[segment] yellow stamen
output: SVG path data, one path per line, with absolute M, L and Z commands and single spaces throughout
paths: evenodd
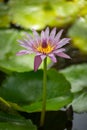
M 54 47 L 49 44 L 48 43 L 47 47 L 43 48 L 41 45 L 37 47 L 37 51 L 39 51 L 39 52 L 47 54 L 51 52 L 54 48 Z

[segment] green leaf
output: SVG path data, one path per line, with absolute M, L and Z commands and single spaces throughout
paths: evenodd
M 59 2 L 58 3 L 53 5 L 54 10 L 56 15 L 54 15 L 54 17 L 50 22 L 49 24 L 52 26 L 56 26 L 61 27 L 65 26 L 73 22 L 76 18 L 79 11 L 79 6 L 81 6 L 77 3 L 79 2 L 69 2 L 63 1 L 65 2 L 61 1 Z M 73 8 L 73 10 L 70 9 Z
M 83 89 L 86 91 L 81 91 L 80 93 L 76 93 L 74 97 L 74 99 L 72 103 L 73 108 L 75 112 L 87 112 L 87 89 Z
M 58 1 L 57 0 L 51 1 L 53 0 L 45 1 L 46 0 L 39 1 L 41 0 L 35 1 L 30 1 L 22 0 L 21 3 L 21 7 L 19 1 L 14 1 L 13 3 L 13 0 L 10 0 L 10 5 L 11 9 L 10 11 L 12 15 L 13 13 L 12 18 L 12 22 L 15 23 L 16 23 L 24 27 L 25 28 L 31 28 L 40 29 L 44 28 L 48 25 L 54 27 L 52 26 L 56 26 L 61 27 L 74 21 L 76 18 L 81 8 L 80 6 L 82 6 L 83 4 L 80 5 L 79 2 L 68 2 L 64 0 Z M 73 8 L 73 10 L 70 9 Z M 20 7 L 19 9 L 19 5 Z
M 32 130 L 36 130 L 36 126 L 32 124 L 31 120 L 26 120 L 25 118 L 21 116 L 16 112 L 17 113 L 12 113 L 4 112 L 0 111 L 0 129 L 5 130 L 28 130 L 26 129 Z
M 23 36 L 23 32 L 19 32 L 14 30 L 1 30 L 0 33 L 0 67 L 7 70 L 21 72 L 25 71 L 29 71 L 29 70 L 33 69 L 33 60 L 34 56 L 29 55 L 21 56 L 16 56 L 16 53 L 20 50 L 22 49 L 17 42 L 17 39 L 20 39 L 18 38 Z M 31 61 L 31 63 L 28 62 Z
M 46 111 L 55 111 L 59 110 L 63 107 L 69 104 L 72 100 L 72 94 L 70 95 L 64 96 L 64 95 L 60 97 L 49 99 L 47 100 L 46 105 Z M 33 103 L 29 105 L 22 106 L 22 109 L 24 109 L 20 111 L 31 112 L 38 112 L 42 110 L 42 102 L 36 102 L 34 103 Z
M 36 130 L 36 126 L 32 124 L 31 120 L 27 120 L 23 117 L 16 113 L 10 113 L 12 114 L 9 113 L 0 111 L 0 129 L 3 130 L 28 130 L 26 129 L 32 130 Z
M 13 75 L 7 78 L 5 82 L 3 84 L 1 88 L 0 86 L 0 96 L 9 101 L 17 103 L 21 105 L 24 110 L 25 111 L 30 112 L 41 111 L 42 97 L 42 87 L 43 71 L 40 70 L 36 72 L 30 71 L 32 72 L 20 73 L 16 73 Z M 48 70 L 47 75 L 47 110 L 57 110 L 66 105 L 70 103 L 72 99 L 72 94 L 70 92 L 70 85 L 68 81 L 66 80 L 62 74 L 56 72 L 56 70 Z
M 21 122 L 23 123 L 17 122 L 13 123 L 7 122 L 1 122 L 0 125 L 0 129 L 3 130 L 36 130 L 36 127 L 30 122 L 32 121 L 28 121 L 24 122 Z
M 5 112 L 0 111 L 0 122 L 12 122 L 10 123 L 16 122 L 20 122 L 21 124 L 26 121 L 24 117 L 21 116 L 16 113 L 15 114 L 13 113 L 9 114 L 11 113 Z
M 87 14 L 85 17 L 81 17 L 77 20 L 76 21 L 70 29 L 69 28 L 68 36 L 70 36 L 72 40 L 74 45 L 80 49 L 82 51 L 86 53 L 87 53 Z
M 20 105 L 19 107 L 16 103 L 12 103 L 5 100 L 1 97 L 0 98 L 0 109 L 1 111 L 10 113 L 15 114 L 19 114 L 14 110 L 21 110 Z
M 73 65 L 61 71 L 61 73 L 63 73 L 66 78 L 71 84 L 71 89 L 72 87 L 71 91 L 73 92 L 74 96 L 74 98 L 72 102 L 72 105 L 75 112 L 87 112 L 87 64 L 83 64 L 79 65 Z
M 30 55 L 16 56 L 16 53 L 22 49 L 24 48 L 20 47 L 18 42 L 17 41 L 18 39 L 22 39 L 23 35 L 24 37 L 24 33 L 22 30 L 21 32 L 14 30 L 6 29 L 8 30 L 0 30 L 0 64 L 1 70 L 6 71 L 6 70 L 19 72 L 23 72 L 33 70 L 34 62 L 33 64 L 34 59 L 34 55 Z
M 1 1 L 0 3 L 0 26 L 1 28 L 8 27 L 9 27 L 10 19 L 9 11 L 9 7 L 3 3 Z
M 75 93 L 75 92 L 79 92 L 80 91 L 84 88 L 86 87 L 87 89 L 87 64 L 83 64 L 79 65 L 73 65 L 61 71 L 61 73 L 63 73 L 66 78 L 71 84 L 71 91 Z
M 21 4 L 22 6 L 31 5 L 36 5 L 45 4 L 46 2 L 46 0 L 41 0 L 43 1 L 39 0 L 36 0 L 38 1 L 32 0 L 33 1 L 29 0 L 31 1 L 23 0 L 21 0 Z M 10 0 L 9 4 L 13 6 L 19 6 L 20 4 L 20 0 L 14 0 L 16 1 Z M 52 0 L 48 0 L 47 3 L 57 3 L 61 1 L 66 1 L 64 0 L 53 0 L 55 1 Z

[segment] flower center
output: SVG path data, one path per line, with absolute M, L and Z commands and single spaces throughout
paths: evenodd
M 49 44 L 46 44 L 46 46 L 41 45 L 37 47 L 37 51 L 41 52 L 42 53 L 48 54 L 49 53 L 52 51 L 53 51 L 54 47 Z
M 44 40 L 42 42 L 42 48 L 47 48 L 47 42 L 48 41 Z

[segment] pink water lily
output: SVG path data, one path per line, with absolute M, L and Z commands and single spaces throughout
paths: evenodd
M 39 67 L 42 61 L 47 57 L 49 57 L 53 62 L 57 62 L 55 55 L 56 56 L 62 57 L 64 58 L 68 58 L 68 59 L 71 57 L 66 54 L 65 53 L 65 48 L 62 47 L 67 44 L 68 42 L 69 44 L 70 38 L 66 38 L 60 39 L 60 38 L 62 34 L 63 30 L 60 30 L 56 35 L 56 28 L 54 28 L 50 33 L 48 26 L 45 30 L 44 32 L 42 29 L 41 34 L 40 36 L 37 32 L 38 31 L 32 30 L 33 31 L 33 35 L 31 35 L 27 33 L 24 35 L 26 36 L 23 40 L 19 40 L 17 41 L 21 44 L 19 45 L 25 48 L 25 49 L 18 52 L 17 55 L 19 55 L 30 54 L 35 53 L 34 65 L 34 69 L 36 72 Z

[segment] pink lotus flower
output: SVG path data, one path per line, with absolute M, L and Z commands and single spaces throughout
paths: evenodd
M 49 34 L 49 28 L 47 27 L 45 31 L 41 31 L 41 36 L 36 32 L 38 31 L 33 30 L 33 35 L 31 35 L 27 33 L 26 34 L 26 38 L 22 39 L 24 40 L 19 40 L 17 41 L 21 44 L 19 45 L 25 48 L 25 49 L 18 52 L 17 55 L 31 54 L 34 53 L 36 54 L 34 61 L 34 69 L 36 72 L 39 67 L 42 61 L 47 57 L 49 57 L 53 62 L 57 62 L 55 55 L 56 56 L 62 57 L 64 58 L 68 58 L 68 59 L 71 57 L 64 53 L 65 52 L 65 48 L 64 50 L 63 46 L 66 45 L 68 42 L 69 44 L 70 38 L 66 38 L 60 39 L 60 38 L 62 34 L 63 30 L 60 30 L 56 35 L 56 28 L 54 28 Z

